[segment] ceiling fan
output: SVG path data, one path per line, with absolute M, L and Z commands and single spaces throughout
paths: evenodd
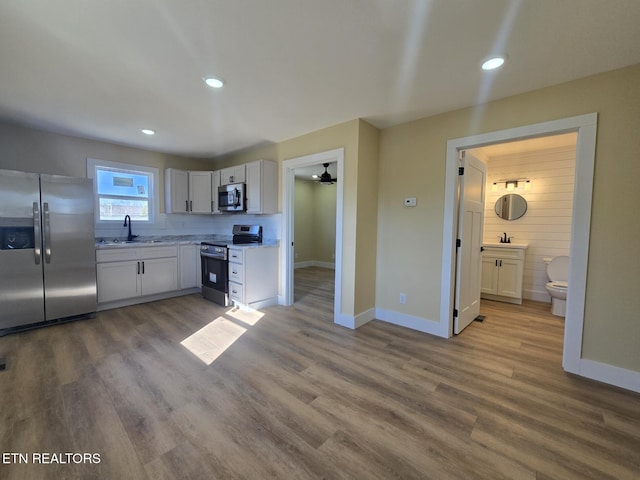
M 332 178 L 330 173 L 329 173 L 327 169 L 330 164 L 328 163 L 323 163 L 325 170 L 320 176 L 318 181 L 322 184 L 326 184 L 327 185 L 335 183 L 339 179 L 335 178 Z

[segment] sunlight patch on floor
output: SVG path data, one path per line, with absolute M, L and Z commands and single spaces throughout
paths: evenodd
M 226 313 L 226 315 L 240 321 L 245 324 L 250 326 L 254 326 L 265 314 L 257 310 L 251 310 L 238 308 L 234 308 Z
M 205 326 L 180 342 L 187 349 L 204 363 L 210 365 L 245 333 L 248 327 L 254 326 L 265 314 L 256 310 L 247 310 L 235 308 L 225 313 L 225 316 L 220 316 L 215 319 Z M 245 325 L 241 326 L 237 321 Z
M 241 336 L 245 333 L 247 329 L 223 317 L 218 317 L 207 325 L 182 341 L 181 344 L 207 365 L 211 365 L 217 358 Z

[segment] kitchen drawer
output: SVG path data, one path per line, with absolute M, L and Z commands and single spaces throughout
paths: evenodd
M 244 269 L 242 265 L 237 263 L 230 262 L 228 269 L 228 277 L 230 282 L 236 282 L 234 283 L 244 284 Z
M 244 250 L 242 249 L 229 249 L 228 253 L 229 257 L 228 259 L 229 261 L 230 262 L 242 264 L 244 263 Z
M 233 282 L 229 282 L 229 296 L 230 300 L 240 302 L 244 302 L 244 292 L 243 285 Z
M 140 259 L 162 258 L 171 257 L 177 257 L 177 245 L 168 245 L 164 246 L 145 247 L 139 249 L 140 253 Z
M 177 245 L 163 245 L 165 246 L 143 247 L 130 247 L 126 246 L 122 247 L 101 249 L 96 250 L 96 259 L 97 263 L 124 261 L 135 260 L 141 260 L 155 258 L 177 257 Z
M 137 248 L 119 247 L 121 248 L 106 249 L 102 249 L 96 250 L 96 259 L 97 263 L 122 261 L 137 260 L 139 259 L 139 252 Z

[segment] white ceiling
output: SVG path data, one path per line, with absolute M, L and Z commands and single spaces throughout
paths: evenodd
M 0 118 L 49 130 L 181 155 L 211 157 L 266 142 L 277 142 L 360 117 L 381 128 L 630 65 L 640 63 L 640 0 L 153 0 L 1 0 L 0 5 Z M 509 59 L 502 69 L 489 73 L 480 71 L 480 62 L 492 53 L 506 53 Z M 227 83 L 222 90 L 210 90 L 201 80 L 208 75 L 221 76 Z M 158 130 L 153 138 L 142 135 L 140 127 Z

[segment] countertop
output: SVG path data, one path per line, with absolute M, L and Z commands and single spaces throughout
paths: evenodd
M 526 249 L 528 248 L 528 244 L 516 243 L 508 243 L 490 242 L 486 242 L 482 244 L 484 247 L 499 248 L 507 248 Z
M 138 237 L 129 242 L 124 239 L 97 238 L 95 244 L 95 249 L 120 248 L 129 248 L 159 246 L 178 245 L 199 244 L 203 242 L 208 242 L 226 243 L 229 248 L 256 248 L 278 246 L 280 241 L 276 239 L 268 239 L 259 244 L 232 244 L 232 236 L 214 235 L 180 235 L 176 236 L 145 236 Z

